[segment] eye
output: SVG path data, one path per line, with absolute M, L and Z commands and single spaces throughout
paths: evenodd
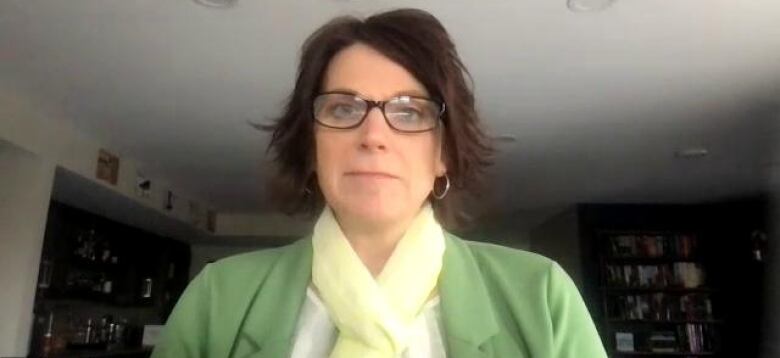
M 351 118 L 361 114 L 361 109 L 357 104 L 353 103 L 338 102 L 327 105 L 326 113 L 330 116 L 337 118 Z
M 394 108 L 392 115 L 398 120 L 406 122 L 416 122 L 421 120 L 423 115 L 422 111 L 415 107 L 410 105 L 406 105 L 399 108 Z

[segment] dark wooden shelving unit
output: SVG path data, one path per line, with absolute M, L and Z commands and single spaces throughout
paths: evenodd
M 766 196 L 758 195 L 707 203 L 687 204 L 611 204 L 587 203 L 579 204 L 551 218 L 531 231 L 533 250 L 556 260 L 570 273 L 580 289 L 610 357 L 651 356 L 701 356 L 758 358 L 759 354 L 763 311 L 765 266 L 756 238 L 767 232 L 766 214 L 769 207 Z M 719 349 L 709 352 L 616 352 L 615 328 L 622 329 L 651 330 L 655 328 L 666 330 L 685 324 L 696 324 L 710 326 L 719 331 Z M 649 316 L 634 320 L 613 315 L 604 304 L 604 300 L 627 295 L 653 295 L 658 293 L 678 297 L 689 294 L 710 296 L 712 300 L 713 317 Z M 615 265 L 673 265 L 677 263 L 699 264 L 707 271 L 705 281 L 695 287 L 664 285 L 660 287 L 628 287 L 606 281 L 603 268 L 607 263 Z M 604 247 L 604 236 L 617 233 L 680 234 L 696 235 L 699 250 L 682 255 L 676 255 L 665 250 L 663 255 L 648 257 L 610 254 Z
M 700 252 L 698 234 L 689 231 L 605 230 L 597 233 L 597 242 L 600 284 L 599 289 L 603 310 L 605 314 L 604 324 L 609 350 L 618 356 L 687 356 L 714 355 L 720 346 L 720 339 L 718 333 L 720 322 L 714 315 L 713 297 L 718 291 L 706 285 L 706 270 Z M 629 348 L 619 349 L 621 338 Z
M 46 318 L 53 312 L 55 319 L 55 330 L 69 343 L 84 343 L 78 333 L 84 331 L 85 321 L 91 319 L 95 325 L 104 317 L 110 316 L 118 323 L 126 323 L 128 332 L 121 342 L 113 342 L 117 347 L 134 352 L 141 348 L 140 334 L 144 324 L 163 324 L 189 281 L 190 247 L 187 243 L 124 224 L 57 201 L 51 201 L 49 209 L 34 307 L 35 321 L 30 349 L 32 355 L 38 354 L 41 346 L 39 340 L 45 328 Z M 88 350 L 66 350 L 61 355 L 83 356 Z M 91 353 L 104 356 L 110 351 L 103 349 Z

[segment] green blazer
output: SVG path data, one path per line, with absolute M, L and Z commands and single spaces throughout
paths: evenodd
M 606 356 L 601 340 L 578 291 L 568 275 L 553 261 L 536 254 L 491 244 L 466 241 L 448 233 L 438 289 L 444 336 L 448 357 L 463 358 L 494 357 L 533 358 L 601 358 Z M 303 239 L 283 247 L 256 251 L 227 258 L 206 266 L 189 285 L 174 309 L 152 354 L 152 358 L 171 357 L 197 357 L 278 358 L 290 356 L 298 317 L 311 277 L 312 246 L 310 239 Z

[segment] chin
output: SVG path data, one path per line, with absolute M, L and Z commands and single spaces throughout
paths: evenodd
M 362 200 L 360 201 L 350 201 L 341 207 L 348 212 L 350 216 L 361 219 L 366 223 L 373 223 L 380 224 L 399 220 L 403 215 L 406 209 L 399 202 L 367 201 Z

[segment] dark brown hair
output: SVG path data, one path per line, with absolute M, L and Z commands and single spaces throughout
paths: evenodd
M 447 104 L 443 119 L 443 152 L 448 175 L 451 181 L 451 190 L 443 200 L 431 200 L 438 219 L 447 229 L 455 229 L 463 223 L 459 202 L 466 198 L 465 193 L 474 193 L 479 187 L 484 170 L 490 163 L 489 158 L 493 151 L 481 127 L 476 113 L 473 92 L 465 80 L 472 78 L 456 53 L 456 48 L 442 24 L 432 14 L 416 9 L 401 9 L 376 14 L 363 20 L 350 16 L 335 18 L 314 32 L 303 44 L 295 87 L 289 98 L 284 113 L 265 129 L 273 133 L 268 149 L 273 152 L 278 171 L 271 183 L 271 192 L 287 214 L 304 212 L 316 215 L 325 203 L 314 176 L 315 155 L 312 102 L 321 89 L 323 77 L 330 61 L 339 51 L 355 43 L 366 44 L 402 66 L 424 85 L 431 97 Z

